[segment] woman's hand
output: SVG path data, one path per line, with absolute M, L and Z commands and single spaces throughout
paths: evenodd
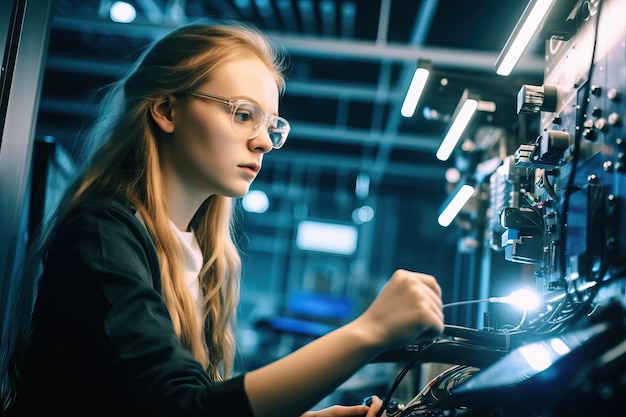
M 366 311 L 358 318 L 384 348 L 408 344 L 423 334 L 433 337 L 441 333 L 444 328 L 444 318 L 442 308 L 441 289 L 434 277 L 430 275 L 399 269 L 392 276 Z
M 370 306 L 357 318 L 272 363 L 249 372 L 245 376 L 244 384 L 248 398 L 256 416 L 263 417 L 298 415 L 309 409 L 332 390 L 339 386 L 382 350 L 405 345 L 420 337 L 432 338 L 444 331 L 441 293 L 441 289 L 433 276 L 404 270 L 396 270 Z M 333 417 L 349 416 L 376 417 L 372 407 L 357 406 L 345 407 L 330 407 L 307 417 Z
M 343 406 L 337 405 L 333 406 L 317 411 L 310 411 L 305 413 L 300 417 L 376 417 L 376 415 L 382 406 L 382 402 L 378 396 L 372 396 L 370 405 Z M 386 415 L 384 412 L 382 416 Z

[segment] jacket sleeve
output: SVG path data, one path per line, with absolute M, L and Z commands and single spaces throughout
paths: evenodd
M 63 365 L 65 375 L 76 375 L 65 383 L 77 383 L 76 390 L 83 393 L 90 401 L 125 410 L 131 415 L 177 416 L 224 415 L 253 416 L 252 411 L 243 387 L 243 376 L 219 383 L 211 383 L 202 367 L 181 344 L 176 335 L 160 290 L 160 277 L 156 252 L 144 227 L 130 210 L 118 204 L 105 203 L 84 207 L 71 216 L 58 230 L 49 248 L 39 289 L 39 296 L 34 322 L 41 331 L 33 333 L 33 343 L 47 344 L 49 352 L 58 356 L 54 360 Z

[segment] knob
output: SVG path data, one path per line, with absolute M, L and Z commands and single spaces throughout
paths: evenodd
M 619 97 L 620 97 L 619 91 L 615 88 L 611 88 L 607 93 L 607 98 L 613 101 L 619 101 Z
M 552 85 L 535 86 L 529 85 L 524 85 L 518 93 L 517 100 L 517 113 L 536 113 L 540 111 L 551 112 L 556 111 L 557 103 L 557 87 Z
M 609 125 L 614 126 L 621 126 L 621 118 L 619 114 L 615 112 L 614 112 L 610 114 L 609 115 L 607 119 Z
M 547 153 L 562 153 L 572 144 L 573 140 L 569 133 L 562 131 L 549 130 L 545 130 L 542 134 L 540 141 L 540 154 L 543 155 Z
M 602 111 L 600 107 L 596 106 L 594 106 L 591 112 L 592 116 L 597 117 L 599 117 L 602 113 Z
M 599 118 L 595 123 L 595 128 L 598 130 L 605 132 L 608 130 L 607 120 L 604 118 Z
M 592 128 L 587 128 L 583 130 L 583 134 L 582 134 L 584 138 L 591 141 L 595 141 L 597 139 L 595 130 Z

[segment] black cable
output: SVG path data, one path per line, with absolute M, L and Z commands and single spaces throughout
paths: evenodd
M 392 385 L 389 390 L 384 399 L 381 407 L 377 413 L 375 417 L 380 417 L 385 410 L 388 406 L 395 391 L 398 387 L 406 375 L 415 364 L 418 360 L 423 352 L 436 343 L 437 342 L 433 342 L 423 347 L 424 348 L 415 354 L 411 360 L 407 363 L 396 377 Z
M 548 177 L 548 173 L 545 169 L 542 176 L 542 183 L 543 187 L 551 198 L 554 200 L 558 199 L 557 198 L 555 190 L 551 182 Z

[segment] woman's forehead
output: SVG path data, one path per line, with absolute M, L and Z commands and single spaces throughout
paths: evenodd
M 247 97 L 273 109 L 277 105 L 279 92 L 275 77 L 275 73 L 262 61 L 258 58 L 253 56 L 247 56 L 226 61 L 220 64 L 213 73 L 211 79 L 204 85 L 208 88 L 211 88 L 211 93 L 224 95 L 230 97 Z

